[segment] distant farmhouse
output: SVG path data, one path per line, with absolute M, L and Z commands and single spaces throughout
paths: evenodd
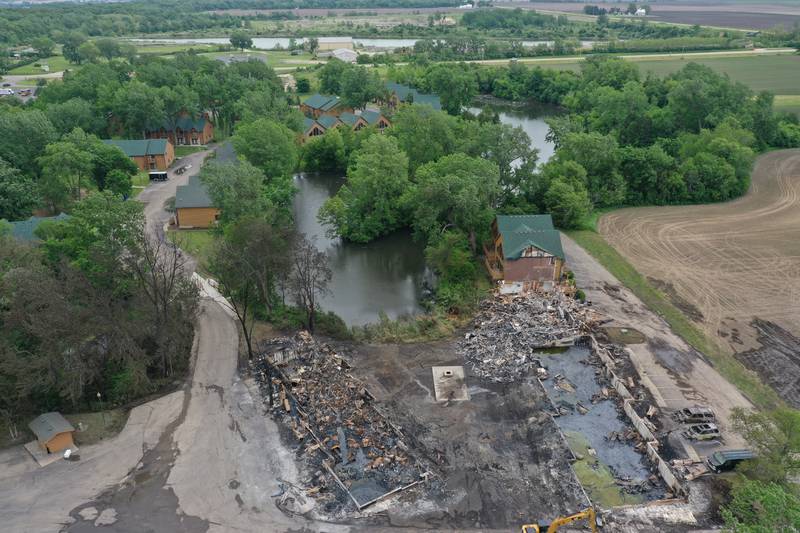
M 20 241 L 31 243 L 36 243 L 41 242 L 35 231 L 40 227 L 42 223 L 62 221 L 71 218 L 66 214 L 62 213 L 57 216 L 45 217 L 41 217 L 33 216 L 23 221 L 10 222 L 11 228 L 11 236 Z
M 172 143 L 167 139 L 122 140 L 103 139 L 105 144 L 119 147 L 124 153 L 136 163 L 140 170 L 145 171 L 166 171 L 175 159 L 174 149 Z
M 429 105 L 436 110 L 441 110 L 442 108 L 440 99 L 437 95 L 422 93 L 412 87 L 397 83 L 387 81 L 385 85 L 389 94 L 387 102 L 387 106 L 392 109 L 398 108 L 401 103 L 413 103 Z
M 198 176 L 191 176 L 187 184 L 176 187 L 175 201 L 176 225 L 180 228 L 208 228 L 213 226 L 219 218 L 221 212 L 213 203 L 208 193 L 207 189 Z
M 172 128 L 171 124 L 166 123 L 157 129 L 146 131 L 146 138 L 151 139 L 168 139 L 174 146 L 185 145 L 205 145 L 213 140 L 214 132 L 213 123 L 204 115 L 197 118 L 193 118 L 187 115 L 182 115 L 176 122 L 174 130 Z
M 551 215 L 498 215 L 492 225 L 493 236 L 491 245 L 484 247 L 486 266 L 493 280 L 509 283 L 529 284 L 537 287 L 549 282 L 554 283 L 560 280 L 565 260 L 559 232 L 553 227 Z

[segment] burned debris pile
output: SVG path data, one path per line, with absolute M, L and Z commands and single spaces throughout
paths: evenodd
M 265 350 L 251 365 L 253 374 L 260 385 L 264 398 L 268 397 L 269 361 L 275 362 L 272 381 L 275 404 L 273 411 L 276 417 L 291 430 L 300 445 L 298 452 L 304 455 L 309 474 L 306 493 L 333 507 L 342 506 L 349 498 L 360 510 L 390 493 L 398 492 L 425 479 L 426 471 L 409 452 L 399 429 L 394 426 L 374 408 L 372 397 L 364 385 L 350 374 L 348 363 L 326 344 L 318 344 L 308 333 L 302 332 L 293 338 L 276 340 L 264 346 Z
M 540 349 L 572 345 L 583 334 L 588 332 L 597 319 L 596 314 L 591 308 L 561 293 L 545 295 L 533 291 L 520 295 L 499 295 L 484 302 L 474 322 L 474 329 L 466 334 L 461 344 L 462 352 L 475 374 L 494 382 L 513 382 L 535 371 L 541 366 L 533 351 Z

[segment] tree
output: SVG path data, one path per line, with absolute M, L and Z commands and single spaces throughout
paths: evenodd
M 365 67 L 351 67 L 343 72 L 340 83 L 340 94 L 343 102 L 346 106 L 356 108 L 362 108 L 368 103 L 375 100 L 380 97 L 383 91 L 383 86 L 376 72 L 367 70 Z
M 233 146 L 239 154 L 243 156 L 252 164 L 260 168 L 269 179 L 289 176 L 297 166 L 298 158 L 298 152 L 294 133 L 285 126 L 269 119 L 260 119 L 253 122 L 239 126 L 236 133 L 232 139 Z
M 289 280 L 289 287 L 297 304 L 305 313 L 305 325 L 308 331 L 313 334 L 315 325 L 315 318 L 318 308 L 318 300 L 329 292 L 328 285 L 332 277 L 332 272 L 328 264 L 328 256 L 323 252 L 317 249 L 313 241 L 310 241 L 301 233 L 295 242 L 291 256 L 292 268 Z
M 22 174 L 19 170 L 12 167 L 5 161 L 0 158 L 0 218 L 9 221 L 15 221 L 31 216 L 32 211 L 39 203 L 39 196 L 35 182 L 29 177 Z
M 115 57 L 119 57 L 121 53 L 119 42 L 117 40 L 109 38 L 105 38 L 96 40 L 94 43 L 101 56 L 110 61 Z
M 680 168 L 680 172 L 683 176 L 688 200 L 694 202 L 719 201 L 731 198 L 739 189 L 735 168 L 723 159 L 710 153 L 702 152 L 684 161 Z
M 345 146 L 343 138 L 338 128 L 325 132 L 325 135 L 317 136 L 310 139 L 303 145 L 302 152 L 302 166 L 306 171 L 317 172 L 325 172 L 344 171 L 347 166 L 347 155 L 345 151 Z
M 95 62 L 101 56 L 101 52 L 94 42 L 90 41 L 85 41 L 78 47 L 77 52 L 81 62 Z
M 0 131 L 9 132 L 14 132 L 14 135 L 0 135 L 0 157 L 27 175 L 38 175 L 39 169 L 36 159 L 44 150 L 46 145 L 56 140 L 57 132 L 43 112 L 38 110 L 27 110 L 16 112 L 0 112 Z M 25 142 L 20 142 L 23 138 Z
M 318 38 L 314 37 L 312 37 L 307 40 L 305 44 L 309 52 L 314 56 L 316 52 L 319 47 L 319 42 Z
M 311 88 L 310 82 L 307 78 L 301 77 L 296 78 L 296 89 L 297 93 L 306 93 L 310 92 Z
M 96 139 L 91 139 L 88 150 L 92 157 L 92 178 L 99 191 L 108 189 L 115 193 L 125 196 L 130 194 L 132 185 L 131 179 L 139 170 L 137 165 L 117 146 L 107 145 Z
M 555 179 L 550 185 L 544 197 L 545 206 L 552 216 L 556 226 L 560 228 L 569 229 L 578 227 L 580 223 L 591 211 L 592 206 L 585 188 L 582 183 L 574 181 L 570 182 L 563 179 Z
M 90 133 L 100 133 L 106 126 L 106 122 L 90 102 L 81 98 L 76 97 L 68 100 L 62 103 L 51 103 L 47 105 L 44 111 L 47 117 L 55 129 L 60 135 L 68 132 L 75 128 L 79 128 Z
M 331 58 L 318 72 L 318 78 L 320 82 L 320 92 L 328 94 L 339 94 L 341 91 L 341 82 L 346 71 L 350 69 L 355 68 L 336 58 Z
M 171 131 L 175 131 L 182 114 L 186 114 L 193 117 L 199 115 L 199 98 L 198 94 L 188 87 L 181 85 L 174 87 L 165 86 L 158 89 L 160 98 L 163 103 L 165 123 Z
M 224 225 L 231 223 L 243 218 L 264 216 L 271 208 L 265 192 L 265 176 L 261 170 L 246 162 L 225 162 L 213 161 L 203 167 L 200 175 L 201 179 L 206 186 L 215 206 L 219 208 L 221 212 L 220 222 Z
M 617 141 L 611 136 L 594 133 L 570 133 L 562 141 L 562 145 L 555 156 L 560 160 L 571 160 L 576 162 L 586 170 L 587 176 L 587 182 L 586 186 L 592 203 L 599 206 L 613 206 L 621 204 L 625 200 L 626 186 L 623 176 L 619 173 L 619 153 Z
M 785 487 L 775 483 L 764 483 L 752 480 L 746 480 L 732 489 L 732 500 L 722 508 L 721 513 L 727 527 L 730 531 L 738 533 L 767 533 L 775 531 L 797 531 L 800 527 L 800 501 L 794 493 Z
M 147 129 L 156 129 L 162 126 L 167 118 L 163 101 L 159 90 L 143 83 L 138 81 L 131 81 L 116 91 L 110 105 L 115 117 L 119 119 L 126 130 L 129 134 L 143 137 Z
M 246 32 L 238 31 L 231 34 L 230 38 L 230 42 L 233 47 L 244 51 L 244 49 L 249 49 L 253 47 L 253 41 Z
M 410 170 L 413 174 L 419 166 L 453 152 L 456 145 L 455 127 L 456 119 L 442 112 L 434 110 L 429 106 L 412 105 L 403 107 L 394 117 L 393 124 L 388 133 L 397 139 L 400 147 L 407 155 L 409 159 Z
M 31 45 L 36 51 L 38 56 L 41 58 L 43 58 L 51 56 L 55 47 L 55 43 L 51 38 L 44 36 L 32 40 Z
M 500 194 L 499 171 L 496 165 L 489 161 L 470 157 L 460 153 L 455 153 L 420 167 L 416 174 L 416 184 L 407 197 L 408 207 L 411 212 L 412 226 L 417 234 L 425 237 L 429 240 L 437 234 L 449 228 L 455 228 L 465 233 L 468 237 L 471 250 L 473 254 L 477 251 L 478 236 L 487 234 L 493 218 L 496 201 Z
M 401 199 L 411 186 L 408 177 L 408 159 L 398 146 L 396 140 L 386 136 L 374 135 L 365 141 L 362 147 L 354 156 L 354 160 L 347 174 L 347 181 L 334 196 L 326 201 L 319 213 L 320 221 L 330 226 L 332 232 L 348 240 L 356 242 L 367 242 L 396 229 L 403 224 Z
M 478 89 L 475 75 L 467 69 L 466 65 L 450 65 L 440 64 L 433 67 L 427 75 L 431 88 L 440 98 L 444 109 L 453 116 L 459 114 L 462 108 L 470 103 L 476 94 Z
M 754 449 L 756 458 L 746 462 L 738 468 L 749 477 L 760 481 L 787 484 L 791 482 L 800 470 L 800 412 L 792 409 L 782 408 L 767 413 L 750 411 L 739 408 L 733 411 L 732 417 L 735 428 Z
M 41 180 L 42 194 L 51 206 L 51 210 L 55 212 L 64 207 L 70 197 L 74 200 L 80 199 L 82 187 L 93 171 L 92 156 L 74 143 L 67 141 L 59 141 L 48 145 L 44 153 L 38 160 L 42 169 L 42 176 Z
M 79 48 L 87 39 L 86 35 L 74 32 L 65 34 L 61 39 L 62 47 L 62 54 L 69 62 L 78 64 L 82 61 L 82 57 L 79 52 Z

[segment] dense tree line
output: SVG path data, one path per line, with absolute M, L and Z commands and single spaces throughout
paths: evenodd
M 42 224 L 37 232 L 44 243 L 39 247 L 19 242 L 0 229 L 0 414 L 6 421 L 19 421 L 39 411 L 58 409 L 69 411 L 89 406 L 98 391 L 108 403 L 118 404 L 158 389 L 187 368 L 192 344 L 194 314 L 197 304 L 196 288 L 185 275 L 185 260 L 177 249 L 149 239 L 145 233 L 141 204 L 127 201 L 108 191 L 94 193 L 74 205 L 69 220 Z

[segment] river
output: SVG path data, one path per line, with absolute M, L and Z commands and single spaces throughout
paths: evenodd
M 297 175 L 294 180 L 298 191 L 293 202 L 297 229 L 316 241 L 317 247 L 329 254 L 333 276 L 330 286 L 330 294 L 322 299 L 321 306 L 325 311 L 332 311 L 341 317 L 348 326 L 361 325 L 378 321 L 380 311 L 392 319 L 424 312 L 420 302 L 427 273 L 422 246 L 413 240 L 409 232 L 397 232 L 364 245 L 343 242 L 337 238 L 331 238 L 326 235 L 326 228 L 317 221 L 317 212 L 326 199 L 335 194 L 344 181 L 342 177 L 315 175 Z M 553 147 L 544 140 L 548 129 L 544 118 L 558 112 L 553 106 L 531 105 L 518 106 L 494 101 L 470 110 L 476 112 L 483 108 L 490 108 L 497 112 L 502 123 L 522 127 L 531 138 L 531 142 L 540 152 L 540 163 L 552 157 Z
M 400 48 L 413 47 L 419 39 L 387 38 L 353 38 L 353 42 L 356 47 L 370 49 L 391 50 Z M 228 37 L 199 37 L 197 38 L 144 38 L 128 39 L 132 42 L 144 44 L 231 44 Z M 254 49 L 269 50 L 277 48 L 286 49 L 290 44 L 290 37 L 254 37 L 252 40 Z M 540 45 L 552 45 L 555 41 L 522 41 L 522 46 L 533 47 Z M 594 41 L 581 41 L 581 47 L 590 48 L 594 45 Z M 307 39 L 300 37 L 294 39 L 295 43 L 302 44 Z

